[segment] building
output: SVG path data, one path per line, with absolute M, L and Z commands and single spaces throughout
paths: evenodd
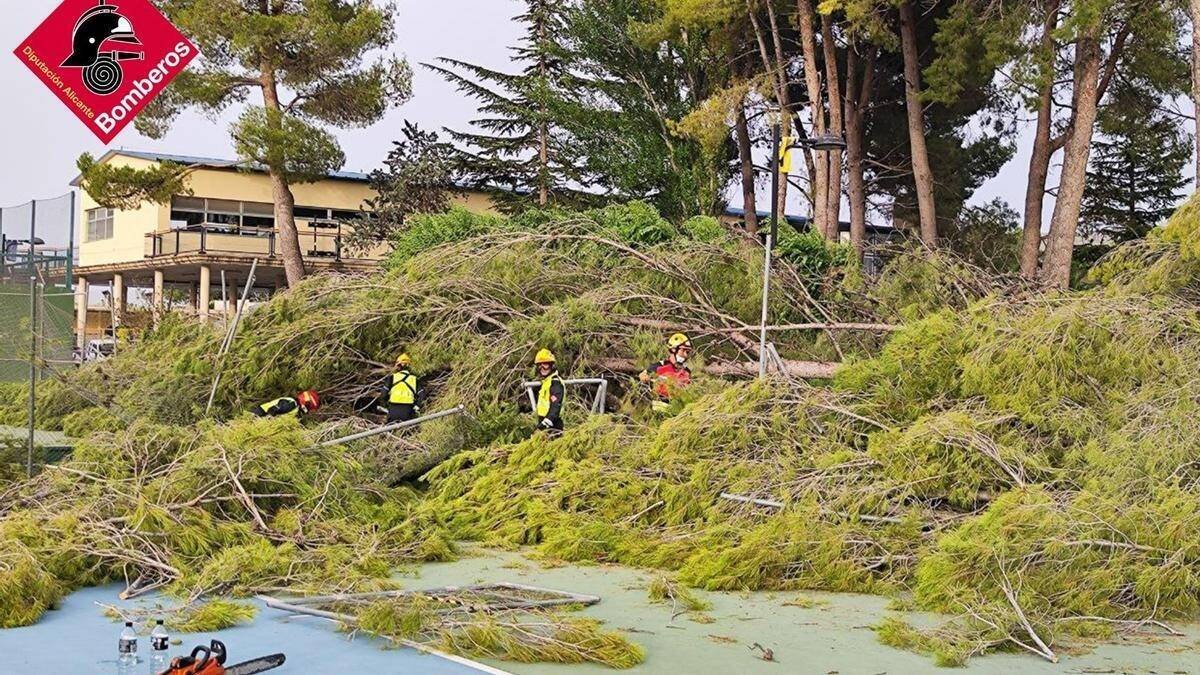
M 76 340 L 79 347 L 118 328 L 126 314 L 131 290 L 144 290 L 156 311 L 182 303 L 184 310 L 206 321 L 223 290 L 230 297 L 244 285 L 255 260 L 255 289 L 276 290 L 287 285 L 278 249 L 271 183 L 264 169 L 227 160 L 111 149 L 98 162 L 141 169 L 168 161 L 189 166 L 188 185 L 191 194 L 174 196 L 169 204 L 145 203 L 133 210 L 103 208 L 81 189 L 76 227 L 79 240 L 75 275 Z M 305 263 L 309 272 L 372 270 L 387 252 L 383 247 L 373 251 L 348 251 L 342 246 L 350 221 L 373 194 L 366 173 L 336 172 L 319 181 L 291 185 L 296 205 L 294 213 Z M 452 197 L 453 201 L 474 212 L 495 212 L 495 205 L 484 192 L 463 188 Z M 107 329 L 88 319 L 88 300 L 98 287 L 107 293 L 104 311 L 112 317 Z M 742 209 L 729 208 L 722 219 L 728 223 L 742 220 Z M 789 215 L 786 221 L 799 230 L 808 227 L 808 218 Z M 868 230 L 872 240 L 890 235 L 890 228 Z M 79 188 L 81 176 L 70 183 Z M 218 303 L 225 312 L 231 303 Z
M 79 347 L 95 335 L 89 335 L 87 316 L 88 292 L 98 286 L 109 292 L 114 324 L 119 325 L 128 305 L 131 289 L 148 289 L 153 307 L 163 308 L 167 294 L 186 296 L 188 311 L 207 320 L 213 300 L 219 297 L 222 275 L 230 290 L 243 286 L 256 259 L 255 288 L 276 289 L 286 286 L 282 261 L 278 250 L 271 183 L 264 170 L 230 161 L 156 153 L 112 150 L 101 157 L 98 162 L 143 169 L 165 161 L 192 166 L 187 183 L 192 194 L 175 196 L 169 204 L 145 203 L 133 210 L 103 208 L 81 189 L 77 230 L 80 234 L 76 286 L 76 333 Z M 351 252 L 342 247 L 349 221 L 372 194 L 366 173 L 336 172 L 317 182 L 293 185 L 296 223 L 306 267 L 312 272 L 366 270 L 375 267 L 385 250 Z M 491 200 L 481 192 L 462 191 L 452 199 L 472 211 L 495 211 Z M 78 188 L 81 176 L 71 182 Z

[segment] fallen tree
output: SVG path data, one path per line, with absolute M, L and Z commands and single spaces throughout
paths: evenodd
M 123 578 L 133 593 L 160 587 L 187 599 L 285 588 L 294 592 L 383 587 L 395 564 L 453 556 L 455 539 L 534 548 L 545 558 L 625 564 L 670 571 L 674 583 L 717 590 L 808 589 L 904 594 L 917 606 L 956 617 L 935 631 L 918 630 L 896 619 L 878 627 L 881 640 L 955 663 L 996 648 L 1017 647 L 1051 659 L 1069 639 L 1197 617 L 1200 600 L 1200 466 L 1197 462 L 1200 257 L 1194 246 L 1200 220 L 1191 206 L 1150 242 L 1123 249 L 1096 269 L 1091 290 L 1050 295 L 1005 290 L 940 254 L 920 253 L 895 261 L 875 288 L 886 315 L 908 317 L 878 350 L 869 302 L 850 294 L 839 317 L 809 299 L 834 287 L 814 287 L 784 267 L 776 315 L 782 323 L 822 326 L 778 333 L 776 344 L 793 377 L 724 377 L 757 373 L 755 250 L 735 241 L 674 240 L 669 247 L 639 244 L 597 221 L 497 222 L 416 251 L 402 247 L 389 272 L 373 276 L 313 278 L 247 317 L 242 341 L 229 353 L 216 410 L 230 419 L 255 400 L 321 382 L 339 416 L 372 388 L 400 347 L 414 355 L 434 394 L 430 410 L 467 403 L 470 419 L 432 423 L 413 436 L 356 440 L 346 451 L 299 452 L 367 423 L 343 420 L 305 430 L 289 421 L 196 421 L 189 394 L 206 395 L 212 371 L 205 354 L 220 338 L 198 326 L 169 321 L 141 345 L 71 379 L 126 409 L 140 396 L 144 418 L 126 426 L 68 389 L 52 391 L 60 419 L 105 424 L 66 464 L 7 487 L 0 500 L 0 617 L 7 626 L 31 622 L 69 588 Z M 633 378 L 614 378 L 615 413 L 595 417 L 573 396 L 563 437 L 530 436 L 530 416 L 516 407 L 534 348 L 554 347 L 565 374 L 632 373 L 661 356 L 663 316 L 713 331 L 696 337 L 705 376 L 677 395 L 668 414 L 651 413 Z M 419 482 L 391 485 L 434 464 Z

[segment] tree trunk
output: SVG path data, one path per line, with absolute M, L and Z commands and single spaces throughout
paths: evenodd
M 1191 54 L 1191 70 L 1192 92 L 1196 123 L 1200 129 L 1200 0 L 1190 0 L 1189 7 L 1192 27 Z M 1200 131 L 1195 136 L 1195 149 L 1197 154 L 1196 163 L 1196 180 L 1200 185 Z
M 1086 172 L 1098 106 L 1100 66 L 1101 61 L 1098 28 L 1091 27 L 1077 39 L 1072 102 L 1074 111 L 1073 120 L 1065 145 L 1062 171 L 1050 227 L 1046 257 L 1041 277 L 1046 285 L 1064 289 L 1069 285 L 1074 243 L 1086 178 Z
M 787 375 L 796 378 L 831 379 L 841 364 L 836 362 L 797 361 L 784 359 L 783 364 Z M 727 362 L 725 363 L 708 363 L 702 368 L 705 374 L 723 377 L 758 377 L 758 362 Z M 646 364 L 627 359 L 608 357 L 589 360 L 589 365 L 619 373 L 637 374 Z
M 842 94 L 840 90 L 840 78 L 833 32 L 832 18 L 825 13 L 822 17 L 822 43 L 826 72 L 826 83 L 829 114 L 829 133 L 840 137 L 844 135 L 842 100 Z M 835 150 L 820 154 L 826 155 L 828 164 L 827 195 L 827 239 L 835 242 L 840 240 L 840 206 L 842 194 L 842 150 Z
M 848 183 L 850 214 L 850 239 L 858 260 L 862 260 L 866 244 L 866 218 L 867 196 L 864 173 L 865 143 L 863 124 L 864 111 L 870 102 L 875 54 L 874 47 L 869 47 L 860 86 L 858 81 L 859 57 L 856 44 L 851 44 L 847 51 L 847 83 L 844 101 L 846 130 Z
M 923 104 L 920 99 L 921 84 L 914 0 L 907 0 L 900 5 L 900 27 L 905 79 L 905 95 L 914 184 L 917 196 L 921 239 L 928 246 L 937 245 L 937 226 L 934 197 L 934 181 L 928 158 L 925 135 Z
M 1051 127 L 1053 112 L 1053 85 L 1054 73 L 1047 73 L 1039 95 L 1035 136 L 1029 165 L 1020 253 L 1020 268 L 1023 278 L 1032 279 L 1037 278 L 1041 237 L 1042 215 L 1050 162 L 1054 151 L 1051 142 Z M 1053 53 L 1054 47 L 1053 33 L 1057 26 L 1059 0 L 1054 0 L 1047 6 L 1041 41 L 1042 49 Z
M 295 286 L 305 277 L 306 273 L 294 216 L 295 201 L 283 168 L 268 162 L 268 173 L 272 187 L 275 220 L 279 243 L 279 253 L 283 262 L 286 279 L 289 287 Z M 280 117 L 283 113 L 280 105 L 275 74 L 269 65 L 264 64 L 262 75 L 262 86 L 268 124 L 276 128 L 281 125 Z
M 549 188 L 548 184 L 550 173 L 548 165 L 548 126 L 547 122 L 548 112 L 544 101 L 539 101 L 539 110 L 540 118 L 537 131 L 539 148 L 538 202 L 539 206 L 544 207 L 549 203 Z M 546 38 L 545 31 L 545 22 L 541 21 L 538 26 L 539 46 L 539 77 L 543 86 L 547 83 L 547 74 L 546 59 L 543 47 Z
M 782 37 L 774 7 L 773 0 L 768 0 L 765 4 L 767 9 L 776 58 L 778 65 L 780 88 L 780 115 L 781 135 L 790 137 L 791 127 L 791 105 L 788 90 L 788 59 L 784 50 Z M 787 197 L 789 186 L 787 175 L 781 175 L 778 186 L 779 220 L 785 220 L 787 211 Z M 783 159 L 778 157 L 774 161 L 780 161 Z
M 812 131 L 813 137 L 825 133 L 824 105 L 821 90 L 821 76 L 816 63 L 816 44 L 813 17 L 814 13 L 812 0 L 797 0 L 798 18 L 803 66 L 806 87 L 810 102 Z M 813 215 L 815 230 L 828 237 L 829 187 L 829 164 L 827 158 L 819 156 L 815 158 L 815 170 L 812 177 Z M 825 153 L 812 153 L 818 155 Z
M 738 103 L 736 114 L 736 136 L 738 148 L 741 176 L 744 219 L 746 231 L 752 236 L 757 234 L 758 228 L 755 192 L 755 180 L 751 142 L 745 111 L 744 101 Z

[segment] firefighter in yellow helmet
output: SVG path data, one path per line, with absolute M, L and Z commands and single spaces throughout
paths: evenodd
M 672 390 L 687 386 L 691 380 L 691 372 L 686 363 L 692 352 L 692 346 L 689 338 L 684 333 L 675 333 L 667 340 L 668 354 L 667 358 L 646 368 L 639 376 L 641 381 L 652 385 L 655 398 L 651 405 L 655 410 L 664 411 L 669 408 Z
M 395 361 L 396 370 L 385 382 L 384 387 L 387 398 L 387 424 L 411 420 L 418 416 L 424 393 L 418 377 L 410 371 L 412 360 L 408 353 L 401 353 Z
M 555 355 L 548 349 L 542 348 L 535 357 L 536 376 L 541 382 L 538 392 L 535 411 L 538 418 L 538 429 L 545 430 L 552 435 L 559 435 L 563 429 L 561 414 L 563 403 L 565 399 L 565 385 L 563 380 L 557 372 Z

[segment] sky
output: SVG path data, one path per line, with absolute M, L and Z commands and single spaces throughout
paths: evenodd
M 380 165 L 406 118 L 430 130 L 442 127 L 462 128 L 475 114 L 475 102 L 462 96 L 439 77 L 418 65 L 444 55 L 502 70 L 513 70 L 509 48 L 520 36 L 522 27 L 512 21 L 523 5 L 515 0 L 399 0 L 395 52 L 406 57 L 414 69 L 414 97 L 368 129 L 335 130 L 347 157 L 345 170 L 368 171 Z M 76 175 L 75 160 L 82 151 L 100 155 L 106 149 L 12 53 L 12 49 L 47 16 L 60 0 L 28 0 L 6 3 L 6 21 L 0 23 L 0 78 L 8 99 L 0 109 L 0 131 L 5 162 L 0 163 L 0 207 L 61 195 L 69 190 L 68 182 Z M 235 112 L 214 121 L 189 111 L 180 117 L 166 137 L 157 141 L 140 136 L 131 124 L 107 147 L 226 158 L 235 157 L 227 130 Z M 1024 199 L 1024 187 L 1031 142 L 1031 129 L 1025 124 L 1014 159 L 979 189 L 970 202 L 977 204 L 999 197 L 1019 212 Z M 793 193 L 788 212 L 802 212 L 798 196 Z M 1047 200 L 1047 216 L 1053 202 Z

